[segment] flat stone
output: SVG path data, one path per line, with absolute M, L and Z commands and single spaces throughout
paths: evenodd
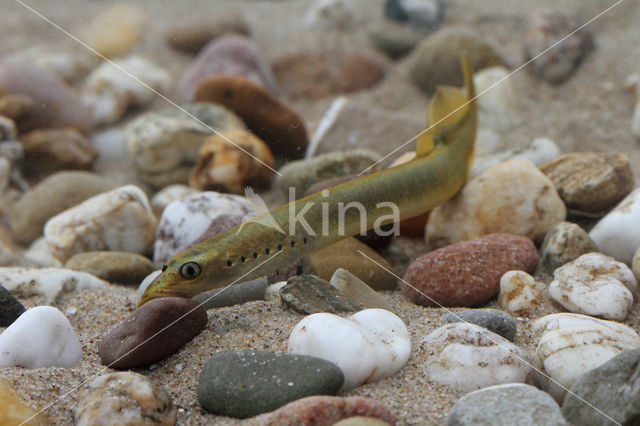
M 469 322 L 478 325 L 491 331 L 513 342 L 515 338 L 517 330 L 517 325 L 514 319 L 508 314 L 500 310 L 492 309 L 472 309 L 452 312 L 447 314 L 442 320 L 448 323 L 463 322 Z
M 389 304 L 384 297 L 379 294 L 363 281 L 345 269 L 339 268 L 334 273 L 329 283 L 357 303 L 366 309 L 369 308 L 377 308 L 391 310 Z
M 165 388 L 157 385 L 143 375 L 133 372 L 116 372 L 101 375 L 93 378 L 81 388 L 78 394 L 78 401 L 74 416 L 76 426 L 86 426 L 102 424 L 141 425 L 151 424 L 166 426 L 173 426 L 176 421 L 176 409 L 172 402 L 169 394 Z
M 141 255 L 130 253 L 110 251 L 98 251 L 96 252 L 87 252 L 75 254 L 65 263 L 65 268 L 74 270 L 83 271 L 109 282 L 126 285 L 137 285 L 148 275 L 155 269 L 153 263 L 147 258 Z
M 546 393 L 532 386 L 525 384 L 514 383 L 491 386 L 468 393 L 458 400 L 449 413 L 447 421 L 447 426 L 508 426 L 512 425 L 543 426 L 563 426 L 567 424 L 557 403 Z
M 103 365 L 116 369 L 124 369 L 145 366 L 161 360 L 177 351 L 196 336 L 206 327 L 208 318 L 206 312 L 195 300 L 171 297 L 164 297 L 149 301 L 135 311 L 119 325 L 109 331 L 98 343 L 98 352 Z
M 624 351 L 612 358 L 602 365 L 587 372 L 578 379 L 571 388 L 571 393 L 567 393 L 562 404 L 562 411 L 566 419 L 573 424 L 587 424 L 597 426 L 611 425 L 614 421 L 619 424 L 630 425 L 636 423 L 640 417 L 640 349 Z M 588 401 L 592 406 L 587 405 L 583 401 Z M 600 412 L 595 411 L 592 407 L 596 407 Z
M 216 352 L 205 364 L 199 377 L 197 392 L 199 402 L 206 410 L 216 414 L 239 418 L 245 418 L 275 410 L 288 403 L 312 395 L 335 395 L 344 382 L 344 377 L 339 367 L 330 362 L 316 357 L 251 349 L 235 349 Z
M 293 276 L 287 281 L 287 285 L 280 289 L 280 297 L 284 306 L 297 312 L 304 314 L 311 314 L 323 312 L 335 313 L 348 312 L 356 312 L 362 309 L 360 305 L 326 281 L 317 277 L 310 275 Z
M 207 291 L 196 295 L 193 299 L 200 303 L 205 310 L 214 309 L 227 306 L 233 306 L 252 301 L 264 299 L 268 284 L 267 278 L 263 277 L 248 282 L 238 283 L 222 289 L 216 289 Z

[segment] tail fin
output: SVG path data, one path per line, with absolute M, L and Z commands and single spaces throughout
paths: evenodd
M 475 139 L 475 122 L 476 118 L 475 89 L 473 82 L 471 68 L 465 55 L 460 58 L 466 87 L 466 97 L 460 88 L 449 86 L 439 86 L 429 105 L 427 116 L 427 126 L 432 128 L 418 136 L 416 152 L 417 157 L 428 155 L 438 143 L 445 141 L 451 130 L 463 126 L 473 126 L 473 135 Z

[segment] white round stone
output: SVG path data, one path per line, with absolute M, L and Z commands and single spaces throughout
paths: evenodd
M 31 369 L 45 367 L 62 367 L 69 368 L 75 366 L 82 356 L 82 350 L 75 332 L 64 314 L 56 308 L 47 306 L 39 306 L 27 310 L 10 326 L 0 335 L 0 367 L 22 367 Z
M 367 309 L 357 313 L 346 319 L 327 313 L 313 314 L 300 321 L 291 332 L 288 345 L 288 352 L 314 356 L 331 361 L 341 368 L 346 380 L 341 390 L 348 391 L 362 384 L 375 381 L 393 375 L 405 365 L 410 355 L 411 345 L 409 333 L 402 320 L 392 313 L 382 309 Z
M 501 307 L 509 312 L 524 313 L 533 311 L 541 303 L 546 287 L 544 284 L 537 281 L 530 275 L 523 271 L 509 271 L 502 276 L 500 282 L 500 291 L 498 297 L 498 301 Z

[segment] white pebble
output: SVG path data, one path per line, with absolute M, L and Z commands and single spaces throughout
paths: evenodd
M 587 253 L 559 268 L 554 271 L 554 280 L 549 286 L 549 296 L 569 311 L 602 317 L 613 320 L 624 320 L 629 314 L 637 287 L 637 282 L 632 272 L 626 265 L 600 253 Z
M 550 161 L 561 155 L 561 152 L 557 145 L 551 139 L 545 138 L 535 138 L 531 144 L 520 150 L 512 150 L 506 149 L 496 152 L 492 152 L 486 149 L 487 154 L 480 154 L 474 158 L 470 173 L 472 177 L 477 175 L 504 161 L 516 159 L 528 160 L 537 165 Z M 492 134 L 490 131 L 480 132 L 478 138 L 482 135 L 485 138 L 489 138 Z M 496 147 L 493 149 L 497 149 L 500 142 L 492 142 Z M 490 142 L 483 142 L 486 144 Z
M 513 122 L 513 106 L 516 95 L 512 80 L 507 78 L 509 70 L 503 67 L 496 66 L 483 69 L 474 74 L 473 78 L 477 93 L 483 93 L 478 98 L 478 122 L 480 126 L 500 132 L 508 128 Z
M 635 251 L 640 245 L 640 227 L 636 225 L 640 222 L 640 188 L 637 188 L 628 195 L 611 211 L 596 224 L 589 234 L 601 252 L 627 264 L 631 264 L 633 255 Z
M 140 301 L 142 295 L 151 283 L 162 271 L 161 270 L 157 270 L 152 272 L 146 277 L 143 280 L 140 284 L 136 292 L 137 300 L 138 301 Z
M 268 286 L 265 293 L 264 299 L 268 301 L 276 300 L 280 300 L 280 296 L 279 292 L 281 288 L 285 286 L 288 283 L 285 281 L 281 281 L 275 283 Z
M 157 192 L 150 200 L 151 206 L 157 217 L 160 217 L 165 208 L 172 202 L 182 200 L 192 195 L 199 193 L 199 191 L 184 184 L 174 184 L 165 187 Z
M 305 19 L 308 26 L 325 30 L 341 30 L 352 29 L 361 21 L 361 17 L 358 11 L 350 0 L 316 0 L 308 12 Z
M 619 323 L 592 318 L 581 315 L 563 313 L 546 316 L 534 322 L 534 330 L 543 332 L 535 352 L 536 367 L 546 375 L 536 373 L 539 382 L 543 390 L 548 391 L 556 400 L 561 401 L 566 392 L 566 388 L 570 388 L 581 375 L 588 371 L 601 365 L 624 350 L 640 348 L 640 336 L 631 328 Z
M 533 372 L 529 355 L 523 350 L 506 339 L 482 327 L 470 323 L 458 322 L 445 325 L 435 330 L 424 338 L 423 345 L 429 355 L 426 363 L 426 367 L 431 379 L 440 383 L 452 386 L 463 391 L 470 391 L 493 385 L 519 382 L 533 384 Z
M 44 235 L 47 243 L 57 258 L 65 261 L 74 254 L 82 252 L 104 250 L 121 251 L 141 254 L 145 253 L 155 238 L 156 219 L 145 194 L 141 189 L 133 185 L 127 185 L 92 197 L 78 205 L 66 210 L 50 219 L 44 226 Z
M 45 267 L 61 268 L 65 265 L 56 257 L 47 243 L 44 237 L 40 237 L 36 239 L 22 255 L 26 265 L 30 266 Z
M 151 102 L 156 95 L 154 91 L 166 92 L 171 82 L 170 76 L 164 69 L 144 58 L 137 56 L 130 57 L 112 62 L 105 62 L 92 72 L 87 78 L 83 86 L 82 91 L 85 102 L 93 108 L 93 124 L 98 125 L 110 124 L 118 121 L 128 108 L 134 106 L 145 105 Z M 153 90 L 140 83 L 141 81 Z
M 0 335 L 0 367 L 22 367 L 31 369 L 45 367 L 62 367 L 69 368 L 75 366 L 82 356 L 82 350 L 75 332 L 66 317 L 57 308 L 46 306 L 39 306 L 27 310 L 10 326 Z
M 346 319 L 327 313 L 319 313 L 308 316 L 296 325 L 289 338 L 288 348 L 289 352 L 319 357 L 333 362 L 342 369 L 345 379 L 342 390 L 348 391 L 362 384 L 376 381 L 394 374 L 402 368 L 408 360 L 411 350 L 410 336 L 402 320 L 392 313 L 382 309 L 365 309 Z
M 59 268 L 42 268 L 2 267 L 0 270 L 0 281 L 6 289 L 15 294 L 24 297 L 30 297 L 36 295 L 43 296 L 46 303 L 52 303 L 60 293 L 77 291 L 85 289 L 102 288 L 110 284 L 88 273 Z
M 502 276 L 500 282 L 500 292 L 498 296 L 498 301 L 501 307 L 509 312 L 524 313 L 533 311 L 541 303 L 546 287 L 544 284 L 537 281 L 530 275 L 523 271 L 509 271 Z

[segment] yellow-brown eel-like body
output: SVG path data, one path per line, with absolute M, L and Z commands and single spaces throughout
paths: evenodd
M 401 219 L 409 218 L 431 210 L 456 194 L 466 182 L 472 157 L 476 130 L 476 117 L 475 94 L 471 71 L 463 58 L 463 69 L 467 91 L 466 98 L 461 90 L 451 87 L 439 87 L 430 104 L 427 123 L 434 127 L 419 137 L 416 158 L 407 163 L 358 178 L 275 209 L 269 212 L 284 233 L 274 227 L 265 226 L 259 217 L 207 240 L 175 256 L 144 292 L 140 305 L 154 298 L 166 296 L 191 297 L 205 291 L 226 286 L 232 283 L 248 281 L 280 270 L 308 253 L 360 232 L 362 224 L 359 209 L 353 208 L 343 209 L 350 202 L 359 202 L 366 210 L 366 230 L 390 220 L 392 211 L 378 203 L 393 203 L 398 207 Z M 290 233 L 290 215 L 301 213 L 307 204 L 312 204 L 306 209 L 303 217 L 311 227 L 311 233 L 298 220 Z M 342 202 L 344 220 L 341 224 L 339 208 Z

